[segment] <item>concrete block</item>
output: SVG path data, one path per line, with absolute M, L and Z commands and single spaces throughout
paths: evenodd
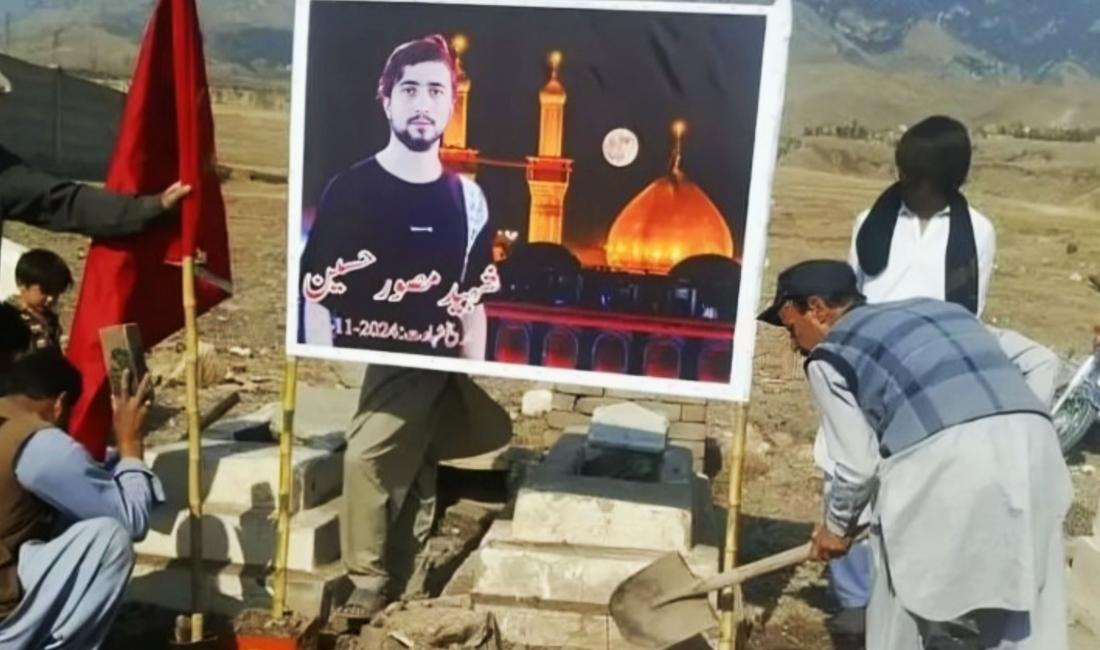
M 1069 606 L 1071 617 L 1095 635 L 1100 636 L 1100 538 L 1078 538 L 1073 555 L 1073 562 L 1069 579 Z
M 567 384 L 555 384 L 554 391 L 562 393 L 581 396 L 601 396 L 605 394 L 605 389 L 601 387 Z
M 607 546 L 629 549 L 688 552 L 692 545 L 692 475 L 690 454 L 683 450 L 671 449 L 666 452 L 659 481 L 647 483 L 577 475 L 578 461 L 584 449 L 584 437 L 568 434 L 562 437 L 539 466 L 531 470 L 517 497 L 512 528 L 518 541 Z
M 575 412 L 557 411 L 551 411 L 547 417 L 547 423 L 551 428 L 564 429 L 572 426 L 587 425 L 590 420 L 589 416 Z
M 503 605 L 475 604 L 475 610 L 491 612 L 494 616 L 503 639 L 520 647 L 571 648 L 587 650 L 607 650 L 609 625 L 613 625 L 606 615 L 592 614 L 525 608 Z
M 684 404 L 681 409 L 681 419 L 683 422 L 694 423 L 701 423 L 706 421 L 706 407 L 702 405 L 698 405 Z
M 535 417 L 543 415 L 552 409 L 553 397 L 552 391 L 545 389 L 533 389 L 525 392 L 522 397 L 521 412 L 524 416 Z
M 496 522 L 497 534 L 478 549 L 472 593 L 475 599 L 489 598 L 497 600 L 512 599 L 523 602 L 562 603 L 593 605 L 593 611 L 605 613 L 614 590 L 625 580 L 662 556 L 662 552 L 583 546 L 533 545 L 507 539 L 507 522 Z M 685 557 L 693 572 L 700 577 L 715 575 L 718 565 L 718 553 L 715 547 L 697 547 Z
M 574 409 L 578 412 L 588 415 L 592 415 L 598 408 L 624 403 L 622 400 L 605 397 L 581 397 L 577 399 Z
M 587 444 L 594 446 L 627 449 L 658 454 L 662 453 L 666 446 L 666 437 L 669 427 L 669 422 L 667 416 L 630 402 L 597 407 L 594 413 Z
M 268 568 L 206 562 L 203 566 L 203 586 L 209 611 L 231 617 L 248 608 L 270 609 L 274 590 L 271 583 L 274 574 Z M 126 594 L 126 600 L 154 605 L 177 611 L 191 611 L 191 565 L 189 560 L 170 560 L 139 555 Z M 287 604 L 291 610 L 306 616 L 327 617 L 332 608 L 344 602 L 353 588 L 341 563 L 334 563 L 309 572 L 288 571 Z
M 275 510 L 259 508 L 240 512 L 215 511 L 206 508 L 202 521 L 203 557 L 207 561 L 268 567 L 273 562 L 276 540 Z M 339 528 L 340 498 L 318 507 L 301 511 L 292 517 L 288 564 L 291 570 L 310 571 L 340 560 Z M 149 533 L 143 541 L 134 546 L 138 554 L 172 559 L 190 557 L 190 527 L 187 509 L 159 508 L 154 512 Z
M 202 446 L 202 465 L 201 488 L 207 507 L 214 509 L 223 508 L 231 512 L 243 512 L 254 508 L 273 509 L 278 489 L 279 450 L 276 445 L 204 438 Z M 328 501 L 341 493 L 343 471 L 342 454 L 295 445 L 292 450 L 292 484 L 290 504 L 291 513 L 315 507 Z M 187 497 L 187 441 L 146 449 L 145 461 L 163 482 L 168 502 L 167 507 L 185 505 Z
M 705 440 L 707 435 L 707 428 L 705 424 L 698 423 L 678 422 L 672 424 L 669 430 L 669 437 L 671 440 L 698 441 L 700 442 Z

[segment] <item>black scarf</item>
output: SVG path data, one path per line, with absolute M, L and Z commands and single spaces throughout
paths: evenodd
M 976 314 L 978 309 L 978 284 L 979 278 L 975 237 L 967 199 L 957 191 L 949 200 L 950 216 L 950 227 L 945 260 L 945 300 L 959 305 Z M 856 244 L 859 263 L 863 272 L 870 276 L 876 276 L 883 272 L 888 264 L 893 234 L 902 204 L 900 184 L 893 184 L 877 199 L 857 235 Z

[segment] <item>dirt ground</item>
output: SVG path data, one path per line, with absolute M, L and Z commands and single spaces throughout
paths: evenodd
M 998 235 L 997 268 L 986 316 L 993 324 L 1014 328 L 1069 355 L 1085 353 L 1091 324 L 1100 321 L 1100 294 L 1088 287 L 1087 275 L 1100 272 L 1100 209 L 1096 196 L 1100 144 L 1062 144 L 1007 140 L 981 140 L 969 200 L 995 222 Z M 286 173 L 286 115 L 232 107 L 217 107 L 219 161 L 235 171 L 224 187 L 229 214 L 236 292 L 234 298 L 199 319 L 200 337 L 215 347 L 212 376 L 202 401 L 207 405 L 234 390 L 242 395 L 238 413 L 278 398 L 283 362 L 285 225 L 287 188 L 283 183 L 251 179 Z M 819 485 L 809 449 L 816 426 L 798 364 L 781 333 L 762 329 L 758 338 L 751 419 L 763 441 L 751 462 L 745 497 L 744 561 L 803 542 L 820 510 Z M 770 295 L 774 272 L 799 259 L 846 256 L 853 216 L 872 201 L 889 177 L 891 153 L 887 145 L 811 137 L 784 159 L 777 178 L 770 234 L 765 295 Z M 747 646 L 755 650 L 826 650 L 834 647 L 823 629 L 826 605 L 821 567 L 813 565 L 755 582 L 748 591 L 748 602 L 763 608 L 765 625 L 757 627 Z M 1070 534 L 1084 534 L 1094 513 L 1100 488 L 1094 469 L 1100 462 L 1100 437 L 1095 430 L 1070 461 L 1078 496 L 1067 527 Z M 5 234 L 25 244 L 47 246 L 63 254 L 79 273 L 85 244 L 82 238 L 52 235 L 9 224 Z M 183 437 L 180 387 L 170 382 L 159 393 L 157 441 Z M 158 346 L 150 355 L 154 371 L 168 376 L 179 362 L 179 337 Z M 340 380 L 329 363 L 303 362 L 299 378 L 306 383 L 331 384 Z M 489 379 L 484 384 L 512 410 L 527 385 Z M 71 307 L 77 293 L 65 299 Z

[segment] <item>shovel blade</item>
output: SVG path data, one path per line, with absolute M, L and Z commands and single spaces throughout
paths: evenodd
M 679 553 L 671 553 L 660 558 L 620 584 L 611 597 L 610 606 L 611 615 L 624 639 L 633 645 L 656 650 L 674 645 L 708 630 L 717 625 L 717 617 L 705 593 L 658 605 L 663 596 L 689 589 L 698 581 Z

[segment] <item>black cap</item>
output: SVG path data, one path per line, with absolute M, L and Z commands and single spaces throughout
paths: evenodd
M 815 295 L 819 296 L 848 293 L 855 295 L 859 293 L 855 273 L 847 263 L 834 260 L 809 260 L 794 265 L 781 272 L 778 277 L 775 297 L 771 305 L 758 316 L 758 320 L 777 326 L 782 325 L 778 312 L 788 300 L 795 298 L 805 298 Z

